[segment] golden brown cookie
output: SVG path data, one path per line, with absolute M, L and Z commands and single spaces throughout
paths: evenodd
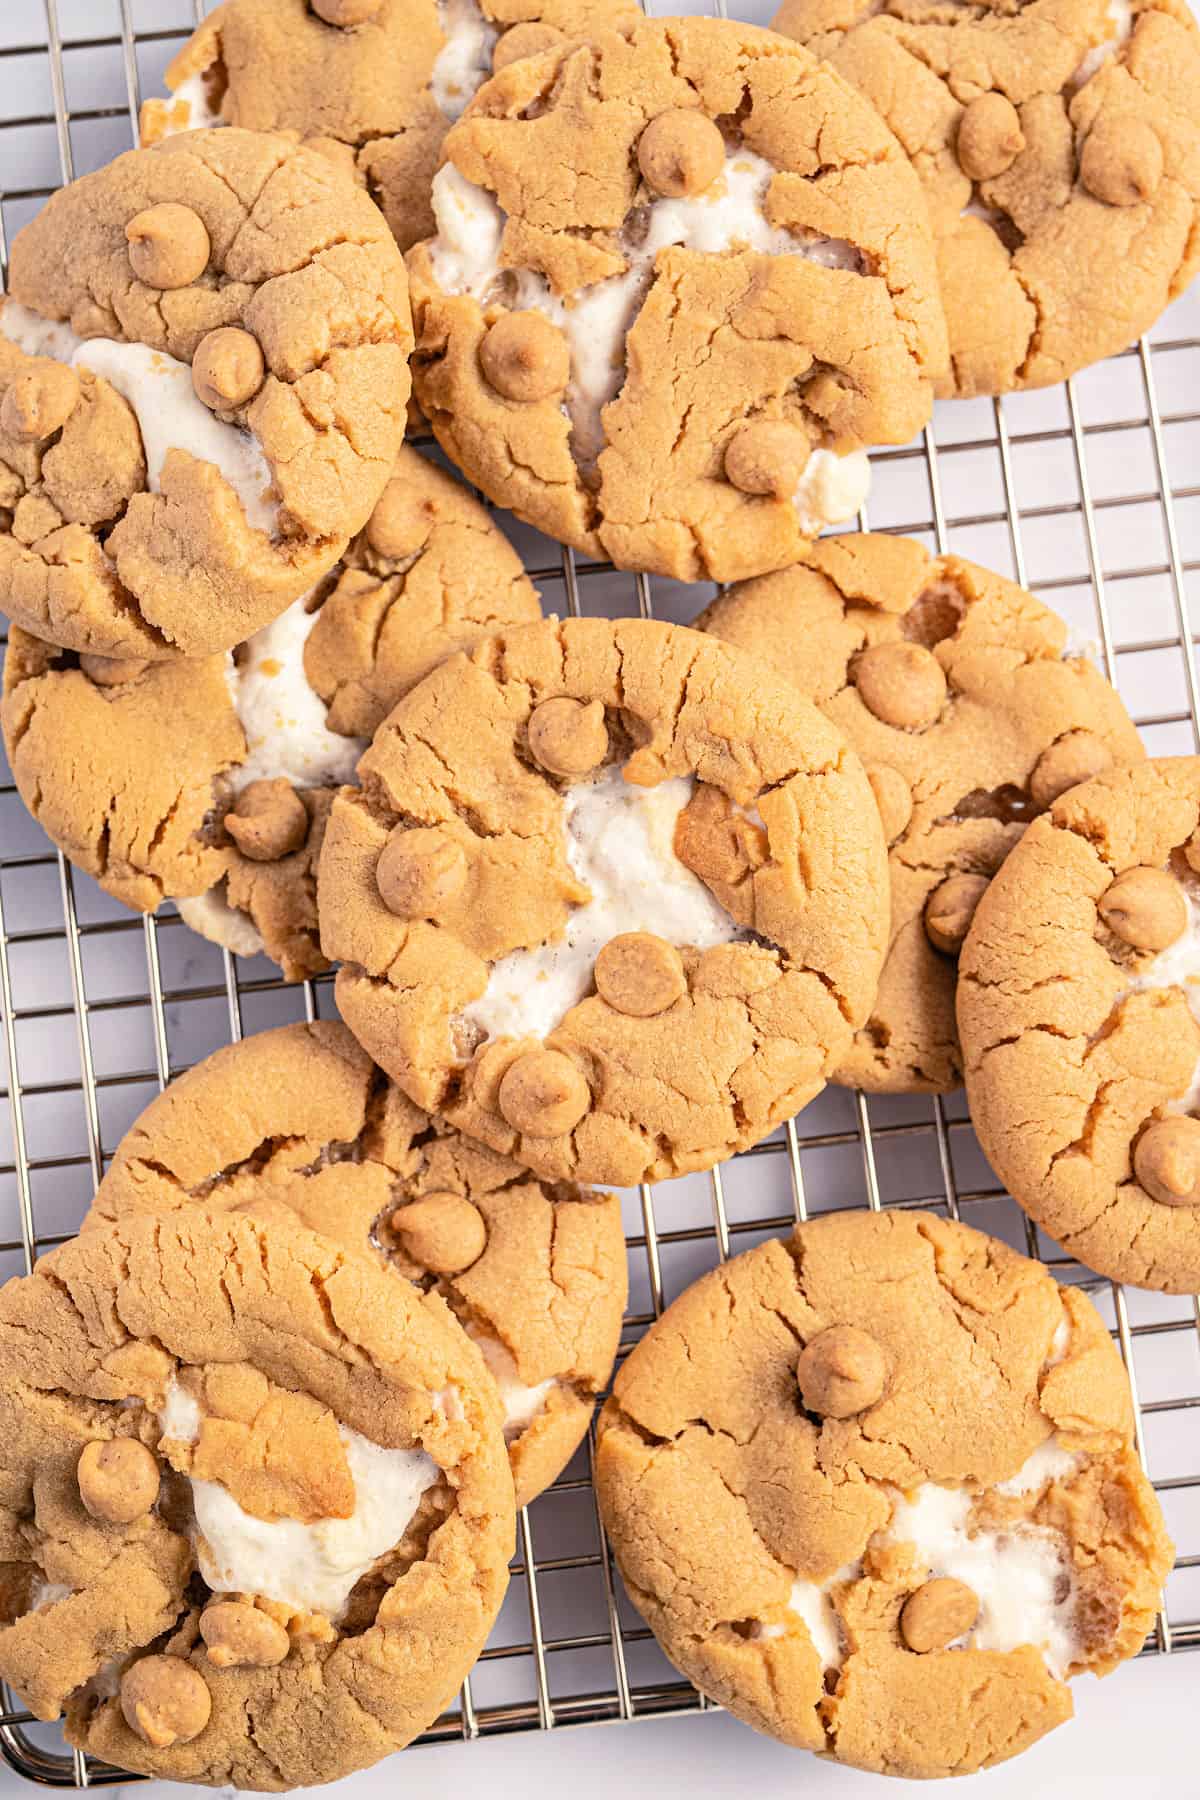
M 450 1700 L 481 1648 L 503 1598 L 514 1537 L 513 1499 L 496 1396 L 480 1356 L 436 1294 L 424 1293 L 289 1221 L 263 1221 L 193 1208 L 93 1230 L 41 1259 L 33 1276 L 9 1282 L 0 1295 L 0 1542 L 9 1605 L 0 1628 L 0 1674 L 38 1719 L 66 1716 L 69 1741 L 108 1763 L 172 1780 L 278 1791 L 336 1779 L 406 1745 Z
M 486 630 L 540 617 L 537 595 L 510 544 L 482 507 L 462 486 L 405 445 L 375 510 L 333 574 L 229 656 L 130 662 L 61 652 L 15 628 L 5 664 L 0 724 L 18 790 L 53 841 L 115 897 L 146 912 L 172 897 L 191 926 L 241 955 L 266 950 L 293 980 L 323 970 L 316 920 L 316 865 L 333 788 L 354 779 L 354 765 L 389 708 L 448 653 L 474 643 Z
M 985 1152 L 1019 1204 L 1074 1257 L 1108 1277 L 1172 1293 L 1191 1293 L 1200 1286 L 1200 878 L 1200 759 L 1177 757 L 1111 771 L 1063 795 L 1030 829 L 982 904 L 960 961 L 958 1014 L 972 1115 Z
M 488 495 L 550 535 L 591 555 L 684 579 L 737 579 L 789 564 L 824 524 L 853 516 L 866 496 L 866 445 L 907 441 L 929 418 L 933 379 L 945 366 L 944 325 L 919 182 L 877 115 L 835 73 L 771 33 L 728 21 L 692 18 L 653 22 L 522 60 L 491 79 L 447 137 L 432 193 L 438 234 L 409 253 L 419 344 L 413 373 L 417 398 L 444 448 Z
M 604 26 L 630 25 L 642 15 L 636 0 L 227 0 L 213 10 L 166 69 L 170 98 L 145 101 L 140 122 L 143 145 L 200 126 L 234 125 L 262 131 L 291 131 L 356 174 L 379 205 L 404 250 L 434 229 L 429 195 L 444 135 L 494 67 Z
M 829 1215 L 742 1255 L 694 1283 L 663 1315 L 622 1367 L 600 1421 L 595 1478 L 604 1521 L 629 1593 L 667 1654 L 702 1691 L 758 1730 L 857 1767 L 915 1779 L 967 1773 L 1015 1755 L 1072 1714 L 1068 1679 L 1086 1670 L 1103 1675 L 1140 1650 L 1172 1555 L 1157 1500 L 1137 1460 L 1127 1378 L 1106 1329 L 1086 1297 L 995 1239 L 927 1213 Z
M 13 242 L 8 299 L 0 309 L 0 604 L 17 625 L 72 650 L 106 657 L 152 659 L 226 651 L 276 616 L 326 571 L 368 516 L 392 471 L 405 426 L 411 322 L 403 262 L 379 212 L 347 175 L 285 137 L 229 131 L 197 133 L 127 155 L 58 191 Z
M 944 4 L 934 0 L 784 0 L 774 26 L 826 59 L 875 104 L 914 162 L 929 204 L 950 343 L 950 373 L 938 391 L 969 396 L 1051 384 L 1121 349 L 1150 326 L 1200 267 L 1200 35 L 1185 0 L 1020 0 L 1010 5 Z
M 559 1474 L 583 1437 L 616 1355 L 627 1288 L 627 1269 L 619 1203 L 610 1195 L 541 1183 L 524 1169 L 430 1119 L 389 1083 L 340 1023 L 318 1021 L 261 1033 L 219 1051 L 172 1083 L 140 1116 L 120 1144 L 83 1229 L 144 1214 L 168 1215 L 199 1201 L 211 1211 L 289 1218 L 441 1295 L 478 1345 L 500 1391 L 518 1504 L 526 1504 Z
M 1067 786 L 1102 768 L 1141 759 L 1141 744 L 1116 692 L 1085 658 L 1066 653 L 1067 626 L 1029 593 L 1001 576 L 952 556 L 933 557 L 915 540 L 877 534 L 836 536 L 817 544 L 794 568 L 735 587 L 719 597 L 696 624 L 768 661 L 822 709 L 862 757 L 876 797 L 889 847 L 892 912 L 889 950 L 874 1007 L 834 1079 L 876 1092 L 947 1091 L 962 1082 L 962 1063 L 955 1024 L 956 959 L 979 896 L 1030 818 Z
M 341 791 L 331 810 L 318 877 L 323 950 L 339 962 L 338 1006 L 357 1038 L 417 1104 L 546 1177 L 623 1185 L 703 1168 L 760 1138 L 816 1095 L 870 1009 L 886 940 L 886 862 L 877 813 L 862 768 L 837 731 L 764 664 L 685 628 L 643 621 L 582 620 L 512 629 L 443 664 L 391 711 L 359 765 L 361 789 Z

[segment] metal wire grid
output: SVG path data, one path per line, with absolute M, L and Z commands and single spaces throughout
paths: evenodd
M 876 455 L 871 523 L 980 557 L 1051 596 L 1121 688 L 1154 752 L 1189 752 L 1200 743 L 1200 705 L 1186 590 L 1200 568 L 1200 486 L 1171 485 L 1170 464 L 1200 449 L 1200 303 L 1184 301 L 1134 350 L 1053 393 L 945 407 L 917 444 Z M 246 1030 L 333 1013 L 329 978 L 287 989 L 263 958 L 245 963 L 194 938 L 175 916 L 132 918 L 56 854 L 26 815 L 6 771 L 0 772 L 0 1004 L 12 1141 L 0 1147 L 0 1276 L 20 1272 L 72 1233 L 122 1129 L 171 1075 Z M 989 1229 L 1042 1258 L 1061 1279 L 1083 1282 L 1106 1313 L 1134 1386 L 1139 1446 L 1181 1550 L 1145 1654 L 1200 1647 L 1200 1465 L 1192 1410 L 1200 1406 L 1200 1305 L 1103 1284 L 1040 1237 L 998 1187 L 979 1151 L 961 1098 L 893 1101 L 831 1091 L 767 1142 L 711 1173 L 625 1195 L 632 1292 L 623 1350 L 702 1269 L 814 1212 L 844 1206 L 931 1206 Z M 425 1734 L 431 1742 L 698 1710 L 708 1704 L 666 1664 L 619 1588 L 590 1489 L 591 1443 L 552 1490 L 521 1515 L 511 1591 L 489 1646 L 453 1710 Z M 126 147 L 143 87 L 157 92 L 163 65 L 206 6 L 195 0 L 12 0 L 13 19 L 0 22 L 0 261 L 9 237 L 57 185 Z M 708 596 L 675 584 L 620 576 L 518 527 L 513 533 L 549 609 L 690 619 Z M 23 1777 L 49 1786 L 85 1786 L 130 1778 L 67 1749 L 5 1693 L 0 1704 L 0 1754 Z M 1163 372 L 1174 406 L 1159 399 Z

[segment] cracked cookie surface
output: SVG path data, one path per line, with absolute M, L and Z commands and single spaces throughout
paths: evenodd
M 324 573 L 363 524 L 391 473 L 404 432 L 413 333 L 403 261 L 377 207 L 330 161 L 284 137 L 229 130 L 188 134 L 151 150 L 134 150 L 55 193 L 13 243 L 8 299 L 0 310 L 0 602 L 16 624 L 71 650 L 108 657 L 157 659 L 225 651 L 276 616 Z
M 210 1210 L 290 1219 L 442 1296 L 479 1347 L 499 1389 L 518 1505 L 527 1504 L 560 1473 L 586 1433 L 596 1395 L 607 1385 L 618 1343 L 628 1284 L 619 1202 L 612 1196 L 539 1181 L 526 1170 L 428 1117 L 384 1078 L 342 1024 L 318 1021 L 261 1033 L 223 1049 L 173 1082 L 125 1133 L 83 1229 L 201 1203 Z
M 926 422 L 946 346 L 931 243 L 917 178 L 878 116 L 832 71 L 777 35 L 730 22 L 694 18 L 645 24 L 512 64 L 489 81 L 448 136 L 432 192 L 439 233 L 408 254 L 418 338 L 413 380 L 420 405 L 447 452 L 489 496 L 556 539 L 621 566 L 690 579 L 732 580 L 789 564 L 825 523 L 852 516 L 864 499 L 869 444 L 905 441 Z
M 1072 1713 L 1067 1678 L 1087 1670 L 1103 1675 L 1142 1647 L 1172 1555 L 1158 1503 L 1136 1457 L 1128 1384 L 1117 1352 L 1091 1302 L 997 1240 L 929 1214 L 856 1212 L 810 1221 L 705 1275 L 672 1304 L 623 1365 L 599 1423 L 596 1480 L 602 1515 L 628 1591 L 667 1654 L 703 1691 L 760 1731 L 858 1767 L 911 1778 L 966 1773 L 1017 1754 Z
M 39 1719 L 66 1715 L 69 1741 L 116 1766 L 176 1780 L 274 1791 L 332 1780 L 404 1746 L 450 1702 L 500 1609 L 514 1537 L 513 1500 L 496 1395 L 480 1357 L 437 1295 L 425 1294 L 294 1224 L 209 1213 L 198 1207 L 93 1230 L 41 1259 L 33 1276 L 9 1282 L 0 1295 L 0 1534 L 5 1575 L 0 1672 Z
M 1176 757 L 1108 773 L 1063 795 L 1031 828 L 981 906 L 961 959 L 958 1010 L 972 1118 L 987 1156 L 1019 1204 L 1076 1259 L 1112 1278 L 1176 1294 L 1200 1287 L 1200 1078 L 1200 759 Z
M 331 809 L 318 877 L 323 950 L 338 962 L 337 1004 L 357 1038 L 416 1103 L 545 1176 L 625 1185 L 707 1167 L 758 1139 L 816 1095 L 869 1011 L 887 937 L 886 861 L 877 812 L 862 767 L 834 727 L 764 664 L 689 629 L 644 621 L 583 620 L 516 628 L 446 662 L 392 710 L 359 765 L 360 789 L 341 791 Z
M 1130 344 L 1184 290 L 1200 263 L 1200 33 L 1183 0 L 1018 0 L 1004 5 L 935 0 L 784 0 L 773 25 L 827 59 L 876 105 L 914 162 L 928 201 L 950 342 L 950 375 L 939 391 L 967 396 L 1052 384 Z
M 1084 657 L 1068 655 L 1066 625 L 1028 592 L 993 572 L 951 556 L 933 557 L 915 540 L 879 534 L 851 534 L 822 541 L 791 569 L 734 588 L 719 597 L 696 624 L 763 658 L 824 711 L 862 758 L 878 802 L 888 843 L 892 909 L 889 950 L 872 1012 L 833 1079 L 877 1092 L 949 1091 L 963 1079 L 955 1021 L 956 958 L 978 897 L 1030 820 L 1068 781 L 1143 757 L 1140 741 L 1115 690 Z
M 429 194 L 444 137 L 494 65 L 602 27 L 635 22 L 642 14 L 634 0 L 433 0 L 380 0 L 355 7 L 355 17 L 344 27 L 305 0 L 225 0 L 203 23 L 165 71 L 170 98 L 148 100 L 141 109 L 141 138 L 145 145 L 186 129 L 224 124 L 262 131 L 291 131 L 353 171 L 380 207 L 402 249 L 434 230 Z
M 16 784 L 29 810 L 66 855 L 121 901 L 147 912 L 174 898 L 189 925 L 241 955 L 265 951 L 295 980 L 328 967 L 320 951 L 316 913 L 316 866 L 333 790 L 353 777 L 355 762 L 390 707 L 444 657 L 498 626 L 540 618 L 538 598 L 510 544 L 472 494 L 406 445 L 374 511 L 331 575 L 228 657 L 115 660 L 64 653 L 14 627 L 6 654 L 0 724 Z

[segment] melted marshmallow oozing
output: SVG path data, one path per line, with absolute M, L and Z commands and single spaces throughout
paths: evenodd
M 315 1612 L 336 1619 L 343 1611 L 355 1584 L 379 1558 L 401 1541 L 425 1491 L 439 1479 L 439 1468 L 425 1452 L 383 1448 L 344 1426 L 338 1426 L 355 1488 L 355 1510 L 349 1518 L 326 1518 L 307 1525 L 291 1518 L 265 1522 L 246 1513 L 221 1483 L 190 1478 L 201 1576 L 213 1592 L 241 1592 L 268 1598 L 303 1612 Z M 173 1381 L 159 1422 L 164 1437 L 193 1442 L 199 1435 L 202 1412 L 188 1391 Z
M 463 1010 L 463 1019 L 491 1037 L 546 1036 L 590 989 L 596 955 L 612 937 L 628 932 L 647 931 L 676 945 L 705 950 L 743 935 L 706 887 L 676 856 L 673 843 L 676 823 L 694 790 L 694 778 L 673 778 L 648 789 L 625 782 L 620 767 L 612 767 L 595 781 L 570 785 L 562 795 L 567 860 L 572 871 L 590 890 L 591 900 L 571 910 L 562 939 L 510 953 L 493 965 L 485 994 Z
M 485 19 L 475 0 L 437 0 L 438 16 L 446 41 L 433 64 L 430 85 L 435 103 L 448 120 L 458 119 L 477 90 L 491 73 L 492 55 L 500 31 Z
M 544 276 L 532 270 L 501 270 L 499 257 L 506 216 L 491 195 L 447 163 L 433 180 L 433 204 L 439 232 L 430 249 L 434 277 L 445 291 L 484 300 L 501 276 L 515 284 L 512 309 L 540 311 L 564 332 L 570 348 L 571 372 L 564 405 L 572 426 L 572 450 L 584 476 L 594 481 L 597 461 L 607 441 L 601 413 L 625 383 L 625 342 L 649 290 L 658 253 L 673 246 L 711 255 L 737 248 L 768 255 L 797 255 L 830 268 L 862 270 L 861 254 L 847 241 L 798 234 L 769 224 L 764 211 L 765 194 L 775 172 L 771 164 L 750 150 L 727 151 L 724 171 L 702 195 L 677 199 L 659 198 L 638 209 L 619 240 L 629 268 L 580 290 L 566 302 L 554 294 Z M 864 503 L 870 478 L 866 453 L 858 450 L 840 458 L 820 449 L 811 455 L 795 497 L 803 529 L 810 532 L 852 516 Z
M 188 927 L 199 935 L 236 955 L 249 958 L 265 951 L 265 942 L 250 918 L 245 912 L 230 905 L 226 897 L 225 882 L 221 882 L 199 895 L 177 898 L 175 902 L 178 913 Z
M 506 1444 L 510 1444 L 525 1431 L 544 1410 L 550 1391 L 559 1384 L 554 1376 L 533 1385 L 526 1385 L 521 1381 L 516 1361 L 506 1346 L 497 1338 L 485 1332 L 468 1327 L 468 1333 L 481 1351 L 485 1362 L 499 1392 L 504 1412 L 504 1435 Z
M 844 1566 L 820 1582 L 799 1578 L 793 1583 L 788 1602 L 789 1609 L 802 1620 L 824 1669 L 839 1669 L 846 1655 L 840 1622 L 831 1597 L 831 1590 L 844 1583 L 859 1578 L 862 1572 L 861 1563 Z M 787 1627 L 781 1623 L 759 1624 L 754 1631 L 755 1636 L 768 1639 L 784 1636 Z
M 297 787 L 353 784 L 357 762 L 367 747 L 367 741 L 328 730 L 326 705 L 309 684 L 304 672 L 304 649 L 319 613 L 308 611 L 308 596 L 304 596 L 245 643 L 237 660 L 231 656 L 227 670 L 231 696 L 246 737 L 248 751 L 243 762 L 229 773 L 235 793 L 257 780 L 284 777 Z
M 1022 1522 L 1003 1529 L 969 1529 L 973 1497 L 968 1491 L 925 1483 L 910 1496 L 897 1495 L 894 1513 L 882 1541 L 911 1544 L 933 1577 L 949 1577 L 964 1582 L 978 1598 L 980 1611 L 973 1629 L 957 1642 L 961 1647 L 1004 1652 L 1029 1644 L 1040 1651 L 1051 1674 L 1061 1680 L 1082 1650 L 1074 1623 L 1075 1585 L 1063 1535 L 1047 1527 Z M 1033 1453 L 1021 1470 L 995 1490 L 1003 1495 L 1026 1495 L 1072 1473 L 1079 1462 L 1051 1440 Z
M 125 399 L 135 413 L 145 456 L 149 491 L 159 493 L 166 453 L 175 448 L 217 467 L 239 498 L 250 526 L 273 536 L 278 530 L 278 504 L 269 497 L 273 478 L 261 448 L 253 434 L 217 418 L 195 395 L 190 366 L 145 345 L 100 338 L 82 340 L 66 325 L 46 320 L 19 304 L 8 301 L 0 312 L 0 331 L 28 355 L 45 356 L 101 376 Z
M 1117 52 L 1130 36 L 1133 22 L 1131 0 L 1111 0 L 1105 13 L 1110 26 L 1109 35 L 1100 43 L 1088 51 L 1071 78 L 1070 89 L 1075 92 L 1089 81 Z
M 186 78 L 173 91 L 169 101 L 159 103 L 170 109 L 164 125 L 163 136 L 175 135 L 183 131 L 221 127 L 225 122 L 212 104 L 209 96 L 208 71 L 202 70 Z
M 1183 990 L 1193 1018 L 1200 1025 L 1200 881 L 1186 878 L 1178 882 L 1187 907 L 1187 925 L 1178 939 L 1151 959 L 1132 980 L 1125 994 L 1152 989 L 1178 987 Z M 1186 1092 L 1168 1103 L 1165 1110 L 1171 1114 L 1190 1114 L 1200 1112 L 1200 1058 Z

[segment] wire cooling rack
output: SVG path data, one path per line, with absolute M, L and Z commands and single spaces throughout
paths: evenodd
M 920 441 L 875 456 L 869 525 L 906 532 L 1004 570 L 1046 596 L 1119 686 L 1153 754 L 1191 753 L 1200 743 L 1200 710 L 1188 592 L 1200 589 L 1200 290 L 1169 311 L 1148 340 L 1060 388 L 1005 399 L 944 405 Z M 266 959 L 238 960 L 193 936 L 169 909 L 149 920 L 129 914 L 54 853 L 0 767 L 0 994 L 8 1119 L 0 1122 L 0 1279 L 21 1273 L 75 1230 L 119 1136 L 166 1079 L 234 1037 L 294 1019 L 333 1015 L 330 980 L 287 988 Z M 978 1149 L 961 1095 L 942 1100 L 870 1098 L 831 1089 L 775 1137 L 715 1171 L 624 1195 L 632 1284 L 624 1347 L 700 1272 L 810 1213 L 850 1206 L 927 1206 L 964 1219 L 1042 1257 L 1060 1279 L 1085 1284 L 1105 1314 L 1134 1382 L 1139 1446 L 1180 1550 L 1146 1654 L 1200 1647 L 1200 1319 L 1197 1301 L 1112 1288 L 1041 1240 L 1000 1188 Z M 492 1638 L 457 1705 L 426 1736 L 433 1741 L 665 1715 L 707 1705 L 667 1664 L 619 1588 L 592 1498 L 589 1445 L 554 1488 L 521 1516 L 511 1590 Z M 205 8 L 201 0 L 5 0 L 0 9 L 0 252 L 55 187 L 129 147 L 140 96 L 161 91 L 164 67 Z M 581 558 L 505 519 L 549 610 L 574 614 L 650 614 L 687 623 L 713 590 L 625 575 Z M 0 1751 L 19 1775 L 46 1785 L 81 1786 L 130 1778 L 67 1749 L 57 1728 L 38 1725 L 5 1693 L 0 1704 Z M 770 0 L 747 0 L 738 13 L 765 23 Z

